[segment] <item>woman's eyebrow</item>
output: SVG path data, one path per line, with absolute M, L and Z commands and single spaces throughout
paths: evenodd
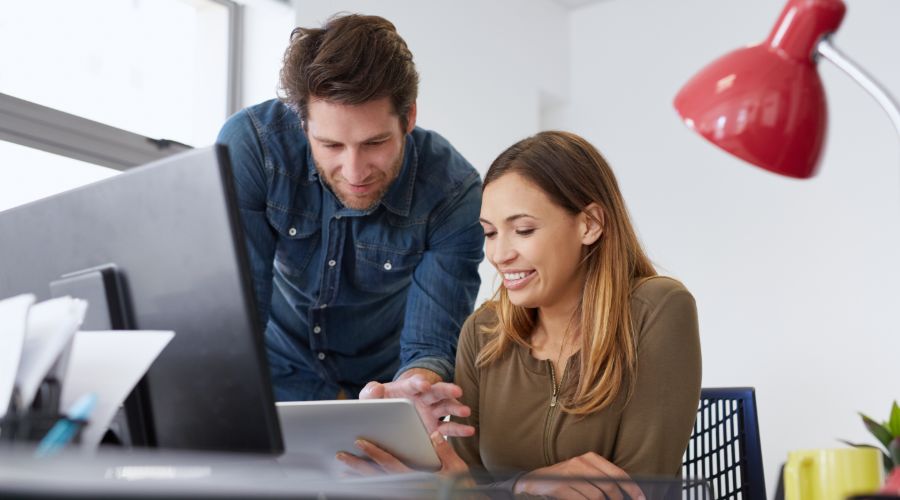
M 512 222 L 521 218 L 527 218 L 538 219 L 530 214 L 522 213 L 517 214 L 511 215 L 505 218 L 505 222 Z M 479 218 L 480 222 L 493 225 L 493 223 L 483 218 Z

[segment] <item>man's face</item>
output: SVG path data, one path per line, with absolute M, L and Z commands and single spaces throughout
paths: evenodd
M 415 105 L 411 108 L 407 130 L 402 129 L 400 118 L 394 111 L 390 99 L 387 97 L 352 106 L 334 103 L 319 99 L 312 99 L 308 106 L 307 133 L 312 149 L 313 158 L 320 176 L 332 190 L 345 207 L 358 210 L 367 210 L 379 202 L 402 168 L 405 136 L 415 125 Z

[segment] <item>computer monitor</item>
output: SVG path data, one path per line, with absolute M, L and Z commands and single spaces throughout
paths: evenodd
M 135 411 L 144 412 L 148 444 L 164 448 L 275 453 L 283 450 L 260 324 L 257 318 L 227 152 L 223 145 L 187 152 L 133 169 L 108 179 L 12 209 L 0 213 L 0 298 L 33 292 L 39 300 L 51 297 L 51 286 L 66 288 L 66 276 L 105 266 L 104 279 L 116 287 L 125 320 L 112 322 L 136 329 L 175 330 L 175 336 L 149 370 L 140 387 L 145 390 L 141 401 L 130 400 L 131 422 Z M 106 306 L 95 298 L 102 293 L 86 298 L 95 304 L 94 311 Z

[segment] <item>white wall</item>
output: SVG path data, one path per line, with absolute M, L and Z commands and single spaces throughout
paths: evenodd
M 294 25 L 294 11 L 291 5 L 273 0 L 238 0 L 244 7 L 244 29 L 242 99 L 243 105 L 247 106 L 270 99 L 275 96 L 284 52 Z
M 900 396 L 897 359 L 900 352 L 900 265 L 900 141 L 886 116 L 864 92 L 826 61 L 820 64 L 831 112 L 828 139 L 819 176 L 807 182 L 780 178 L 728 156 L 683 126 L 671 104 L 677 90 L 702 66 L 730 50 L 765 39 L 785 2 L 781 0 L 611 0 L 573 11 L 571 22 L 571 107 L 565 116 L 568 127 L 590 139 L 606 156 L 617 173 L 642 239 L 661 271 L 681 278 L 696 296 L 700 313 L 705 386 L 753 385 L 757 389 L 768 490 L 773 491 L 779 466 L 790 449 L 841 446 L 835 438 L 872 442 L 859 421 L 856 410 L 884 420 L 892 400 Z M 893 0 L 849 2 L 848 14 L 834 42 L 896 94 L 900 96 L 900 70 L 896 55 L 900 45 L 900 2 Z
M 553 123 L 568 90 L 568 14 L 563 8 L 547 0 L 494 0 L 487 2 L 472 0 L 438 1 L 397 0 L 389 2 L 369 2 L 362 0 L 297 0 L 296 5 L 298 26 L 319 26 L 333 14 L 341 11 L 380 15 L 392 21 L 411 49 L 420 75 L 418 107 L 418 125 L 442 133 L 483 175 L 493 160 L 503 149 Z M 491 267 L 484 262 L 481 269 L 483 278 L 478 302 L 488 297 L 497 284 Z

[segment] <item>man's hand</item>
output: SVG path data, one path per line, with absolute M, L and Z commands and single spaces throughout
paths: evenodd
M 521 477 L 516 483 L 514 489 L 515 494 L 527 493 L 535 495 L 566 499 L 570 498 L 581 499 L 610 499 L 617 500 L 625 498 L 640 500 L 645 498 L 641 490 L 622 469 L 594 452 L 590 452 L 550 466 L 537 469 Z
M 462 394 L 462 389 L 455 384 L 442 382 L 438 375 L 428 370 L 412 369 L 405 372 L 395 381 L 387 383 L 369 382 L 360 393 L 360 399 L 404 398 L 413 402 L 429 434 L 437 431 L 446 436 L 464 437 L 473 435 L 475 431 L 474 427 L 454 422 L 444 422 L 440 419 L 447 415 L 458 417 L 466 417 L 470 415 L 470 408 L 457 400 Z

